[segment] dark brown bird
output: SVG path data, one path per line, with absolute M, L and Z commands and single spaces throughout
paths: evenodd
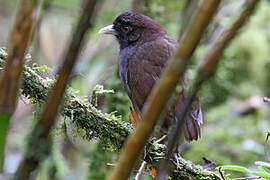
M 123 13 L 116 18 L 112 25 L 102 28 L 99 33 L 115 35 L 120 45 L 119 62 L 119 73 L 127 93 L 131 100 L 136 113 L 140 115 L 143 106 L 154 85 L 160 77 L 162 71 L 165 67 L 168 60 L 175 52 L 178 46 L 177 41 L 170 37 L 166 32 L 157 22 L 146 16 L 139 13 L 127 11 Z M 186 140 L 190 141 L 192 140 L 196 140 L 201 136 L 200 127 L 203 121 L 199 100 L 197 99 L 194 103 L 186 120 L 183 126 L 183 129 Z M 167 108 L 167 113 L 164 125 L 166 128 L 173 123 L 182 105 L 183 99 L 186 93 L 184 82 L 182 84 L 182 91 L 179 95 L 175 104 Z

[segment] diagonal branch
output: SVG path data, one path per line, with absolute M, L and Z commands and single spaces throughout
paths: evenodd
M 54 124 L 57 115 L 58 109 L 62 101 L 67 84 L 74 65 L 79 54 L 80 49 L 83 43 L 84 38 L 88 30 L 92 25 L 93 18 L 95 14 L 95 9 L 97 4 L 97 0 L 85 0 L 83 5 L 81 14 L 78 22 L 75 28 L 70 42 L 68 47 L 65 52 L 63 57 L 64 63 L 59 73 L 58 79 L 53 87 L 50 95 L 47 100 L 44 110 L 41 114 L 40 118 L 37 123 L 30 135 L 28 141 L 28 149 L 26 153 L 24 158 L 17 169 L 16 176 L 17 179 L 29 179 L 31 172 L 37 168 L 40 162 L 41 162 L 47 157 L 50 152 L 50 138 L 49 134 Z M 40 157 L 35 154 L 37 150 L 43 155 Z
M 88 102 L 87 98 L 79 98 L 73 90 L 69 88 L 65 96 L 65 102 L 60 112 L 67 120 L 70 119 L 71 123 L 75 125 L 76 128 L 82 132 L 80 135 L 87 140 L 94 138 L 99 138 L 107 149 L 117 151 L 122 147 L 126 138 L 132 131 L 131 124 L 122 121 L 113 115 L 105 114 L 98 110 Z M 30 102 L 41 104 L 45 102 L 49 91 L 55 79 L 45 78 L 39 75 L 42 68 L 35 65 L 32 67 L 25 65 L 22 77 L 23 81 L 22 86 L 20 91 L 22 95 L 28 97 Z M 204 170 L 199 166 L 194 165 L 181 158 L 179 162 L 173 169 L 173 176 L 176 179 L 187 178 L 197 180 L 202 179 L 219 180 L 218 176 L 211 172 Z M 155 143 L 148 143 L 146 161 L 153 164 L 164 157 L 165 153 L 164 145 Z M 7 55 L 5 51 L 0 48 L 0 72 Z M 37 156 L 41 156 L 42 152 L 35 151 Z M 30 56 L 27 57 L 26 61 L 30 60 Z
M 259 0 L 248 0 L 244 10 L 243 11 L 230 28 L 220 35 L 220 38 L 216 40 L 205 54 L 202 59 L 203 64 L 199 67 L 199 71 L 189 91 L 189 95 L 184 101 L 184 105 L 181 110 L 179 118 L 175 127 L 174 127 L 169 135 L 168 152 L 167 152 L 165 160 L 162 162 L 161 167 L 165 167 L 168 166 L 168 162 L 170 157 L 172 156 L 173 150 L 177 143 L 177 141 L 180 137 L 181 133 L 181 127 L 184 121 L 184 119 L 197 93 L 200 89 L 203 83 L 204 83 L 214 76 L 217 65 L 219 61 L 219 58 L 222 54 L 225 49 L 231 41 L 238 31 L 244 24 L 255 8 Z M 164 179 L 166 175 L 166 170 L 163 174 L 160 179 Z
M 20 76 L 23 68 L 24 60 L 24 54 L 26 50 L 30 37 L 32 26 L 35 20 L 35 14 L 33 13 L 36 7 L 37 2 L 30 0 L 21 0 L 19 4 L 14 24 L 10 35 L 8 48 L 8 52 L 7 63 L 4 70 L 1 74 L 0 81 L 1 86 L 0 87 L 0 140 L 0 173 L 3 167 L 4 161 L 4 151 L 5 147 L 6 137 L 8 130 L 10 117 L 14 111 L 17 103 L 17 93 L 19 86 Z
M 270 102 L 270 98 L 266 97 L 265 98 L 264 96 L 263 101 L 269 103 Z
M 220 0 L 204 0 L 199 3 L 197 8 L 192 16 L 190 23 L 187 26 L 186 30 L 180 40 L 179 47 L 174 58 L 170 59 L 160 79 L 153 89 L 145 105 L 144 104 L 142 119 L 136 128 L 135 132 L 128 138 L 126 143 L 120 155 L 119 161 L 108 177 L 108 179 L 113 180 L 129 179 L 128 178 L 136 161 L 143 149 L 155 126 L 162 111 L 166 105 L 177 84 L 183 75 L 188 64 L 191 56 L 199 41 L 202 34 L 208 25 L 217 9 L 220 2 Z
M 33 19 L 33 14 L 34 6 L 33 1 L 29 0 L 21 0 L 18 9 L 14 25 L 13 26 L 9 41 L 8 52 L 7 63 L 1 76 L 0 83 L 1 81 L 0 92 L 0 108 L 1 112 L 4 112 L 12 114 L 14 111 L 16 106 L 17 94 L 18 86 L 21 72 L 23 68 L 24 58 L 24 54 L 26 50 L 28 44 L 33 23 L 34 23 L 35 15 Z

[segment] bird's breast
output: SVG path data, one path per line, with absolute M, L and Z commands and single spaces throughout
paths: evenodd
M 129 61 L 133 55 L 135 51 L 136 50 L 134 46 L 130 46 L 132 47 L 127 47 L 123 49 L 120 50 L 119 57 L 118 65 L 119 71 L 119 75 L 124 85 L 129 96 L 130 96 L 130 90 L 128 86 L 127 77 L 128 67 Z
M 132 102 L 134 108 L 137 113 L 139 113 L 140 112 L 138 108 L 136 103 L 132 97 L 131 92 L 131 90 L 128 84 L 128 68 L 129 62 L 134 54 L 136 50 L 136 47 L 134 46 L 130 46 L 132 47 L 127 47 L 123 49 L 120 50 L 119 57 L 118 65 L 119 73 L 120 78 L 128 95 Z

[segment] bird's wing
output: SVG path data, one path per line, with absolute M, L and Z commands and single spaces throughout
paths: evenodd
M 168 59 L 172 56 L 175 51 L 177 47 L 177 42 L 171 38 L 167 36 L 158 38 L 154 41 L 147 42 L 137 47 L 133 55 L 129 60 L 128 64 L 127 79 L 127 83 L 130 90 L 131 97 L 140 111 L 144 104 L 154 85 L 159 78 L 161 73 L 165 66 Z
M 130 97 L 131 98 L 136 111 L 140 114 L 140 112 L 144 104 L 154 85 L 159 78 L 169 58 L 173 55 L 176 50 L 177 46 L 177 42 L 168 36 L 161 38 L 154 41 L 149 42 L 137 47 L 135 52 L 128 61 L 127 72 L 127 88 L 129 89 Z M 194 103 L 193 103 L 189 113 L 183 126 L 183 129 L 186 140 L 190 141 L 193 140 L 197 140 L 201 135 L 200 126 L 202 123 L 202 114 L 199 100 L 197 97 Z M 165 118 L 165 126 L 170 126 L 174 121 L 180 111 L 183 104 L 183 100 L 186 96 L 186 89 L 184 88 L 180 94 L 174 104 L 170 107 L 167 108 L 168 112 Z M 182 86 L 185 87 L 185 84 L 183 80 Z

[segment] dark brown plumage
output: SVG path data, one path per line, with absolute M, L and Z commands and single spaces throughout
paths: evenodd
M 130 12 L 125 12 L 116 18 L 112 25 L 106 27 L 101 29 L 100 33 L 115 35 L 120 45 L 119 62 L 119 74 L 127 92 L 133 104 L 135 111 L 140 115 L 143 106 L 154 85 L 159 78 L 168 60 L 175 52 L 178 46 L 177 42 L 167 34 L 165 30 L 156 22 L 150 18 L 141 14 L 128 11 Z M 200 127 L 202 123 L 202 114 L 198 98 L 192 106 L 192 108 L 183 126 L 183 129 L 186 140 L 190 141 L 192 140 L 196 140 L 201 136 Z M 172 124 L 180 109 L 183 104 L 182 103 L 186 93 L 184 81 L 181 85 L 184 87 L 175 104 L 167 108 L 167 114 L 165 118 L 164 126 L 167 127 Z

